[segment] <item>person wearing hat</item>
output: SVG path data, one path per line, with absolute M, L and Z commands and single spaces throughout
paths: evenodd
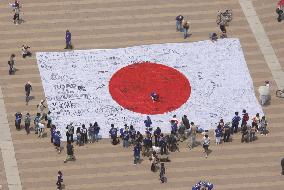
M 183 23 L 184 37 L 185 40 L 188 36 L 189 24 L 189 22 L 185 20 L 184 20 Z

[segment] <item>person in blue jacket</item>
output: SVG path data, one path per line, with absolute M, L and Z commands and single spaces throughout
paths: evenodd
M 171 121 L 171 133 L 175 135 L 177 134 L 178 127 L 176 122 L 175 121 Z
M 112 140 L 112 144 L 115 145 L 119 143 L 119 140 L 117 138 L 117 130 L 114 126 L 114 124 L 111 124 L 111 128 L 109 132 L 110 136 Z
M 58 131 L 54 134 L 53 139 L 54 146 L 55 146 L 57 151 L 59 152 L 57 153 L 61 153 L 61 136 L 60 131 Z
M 159 100 L 159 96 L 156 92 L 152 92 L 151 95 L 150 95 L 153 102 L 153 103 L 158 101 Z
M 129 144 L 129 137 L 130 139 L 129 131 L 128 130 L 124 130 L 123 135 L 123 146 L 124 148 L 128 148 Z
M 53 139 L 56 132 L 56 126 L 54 125 L 52 125 L 50 129 L 51 139 L 51 143 L 53 143 Z
M 66 45 L 65 49 L 72 49 L 71 38 L 71 32 L 68 30 L 66 30 L 65 41 L 66 39 Z
M 240 115 L 239 117 L 239 114 L 238 116 L 239 112 L 235 112 L 235 115 L 232 119 L 232 126 L 231 131 L 232 129 L 231 134 L 239 132 L 238 131 L 239 122 L 241 121 Z
M 152 131 L 152 125 L 151 127 L 152 123 L 150 116 L 149 117 L 148 115 L 146 120 L 144 120 L 144 125 L 145 123 L 146 130 L 151 131 Z
M 138 162 L 139 164 L 140 159 L 141 149 L 141 145 L 138 141 L 138 143 L 135 144 L 137 145 L 135 145 L 133 150 L 134 154 L 134 164 L 135 166 Z
M 192 187 L 192 190 L 212 190 L 213 188 L 213 184 L 212 184 L 209 182 L 204 181 L 200 181 Z

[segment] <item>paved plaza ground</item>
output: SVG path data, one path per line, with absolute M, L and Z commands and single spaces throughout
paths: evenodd
M 36 111 L 36 106 L 44 96 L 42 85 L 35 56 L 25 59 L 21 58 L 21 46 L 25 43 L 31 46 L 32 52 L 45 51 L 64 51 L 66 28 L 72 32 L 75 49 L 115 48 L 146 44 L 177 42 L 192 42 L 208 39 L 209 33 L 220 30 L 216 25 L 216 11 L 228 8 L 233 10 L 234 18 L 231 24 L 227 29 L 229 37 L 239 38 L 245 54 L 246 61 L 256 89 L 266 80 L 270 80 L 273 93 L 278 88 L 262 51 L 245 15 L 238 0 L 99 0 L 48 0 L 22 0 L 22 18 L 26 21 L 17 26 L 12 23 L 12 13 L 7 0 L 1 0 L 0 6 L 0 86 L 2 90 L 4 105 L 0 106 L 0 111 L 6 111 L 16 158 L 19 173 L 22 187 L 10 187 L 10 189 L 39 190 L 48 190 L 55 189 L 57 170 L 62 170 L 64 174 L 64 182 L 68 190 L 91 190 L 101 189 L 106 190 L 127 189 L 184 190 L 188 189 L 200 179 L 210 180 L 215 186 L 215 190 L 255 190 L 282 189 L 284 185 L 283 176 L 280 175 L 280 161 L 284 154 L 284 131 L 283 127 L 284 117 L 284 100 L 276 98 L 272 94 L 271 104 L 263 108 L 269 123 L 268 127 L 270 132 L 268 136 L 259 136 L 258 140 L 247 144 L 241 144 L 239 135 L 235 135 L 231 143 L 223 144 L 218 147 L 212 143 L 211 149 L 213 150 L 208 159 L 204 159 L 201 146 L 189 151 L 182 142 L 180 152 L 170 154 L 172 162 L 166 164 L 168 184 L 160 184 L 157 173 L 150 172 L 150 163 L 146 158 L 141 165 L 132 166 L 132 149 L 124 149 L 120 146 L 112 146 L 107 139 L 101 141 L 97 144 L 91 144 L 79 148 L 75 147 L 75 153 L 77 161 L 64 164 L 65 150 L 60 155 L 55 152 L 54 148 L 50 143 L 50 138 L 39 139 L 33 133 L 27 136 L 25 132 L 16 130 L 14 124 L 14 114 L 18 111 L 34 115 Z M 284 23 L 277 23 L 275 10 L 276 0 L 251 0 L 254 8 L 282 68 L 284 71 L 284 48 L 283 43 Z M 180 14 L 184 15 L 190 22 L 190 38 L 184 40 L 182 34 L 175 31 L 175 17 Z M 0 154 L 0 183 L 4 190 L 8 189 L 8 184 L 2 154 L 4 146 L 2 142 Z M 28 106 L 25 105 L 24 86 L 28 80 L 33 84 L 33 99 Z M 16 66 L 18 70 L 15 75 L 8 75 L 8 67 L 7 62 L 11 53 L 16 53 Z M 5 121 L 1 120 L 0 127 L 4 128 Z M 9 160 L 5 160 L 5 164 L 9 164 Z

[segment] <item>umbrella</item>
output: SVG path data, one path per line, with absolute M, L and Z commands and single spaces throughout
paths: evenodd
M 258 90 L 260 95 L 268 96 L 269 94 L 269 87 L 265 86 L 260 86 Z

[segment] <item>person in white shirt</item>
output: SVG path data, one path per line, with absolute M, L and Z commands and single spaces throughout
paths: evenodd
M 265 81 L 265 85 L 264 86 L 260 86 L 258 90 L 260 95 L 260 102 L 262 106 L 266 104 L 270 99 L 270 86 L 269 81 Z
M 204 149 L 205 154 L 205 158 L 209 157 L 208 156 L 209 151 L 210 139 L 208 135 L 206 133 L 202 140 L 202 144 Z
M 38 123 L 38 137 L 42 138 L 43 136 L 45 127 L 44 124 L 40 123 Z

